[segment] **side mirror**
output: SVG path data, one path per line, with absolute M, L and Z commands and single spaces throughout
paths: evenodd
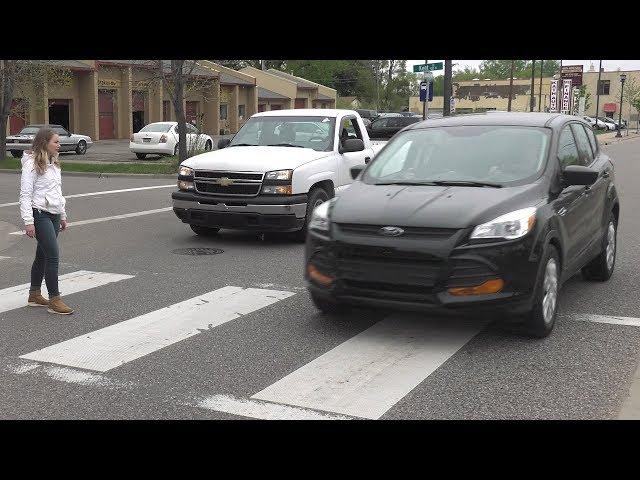
M 600 173 L 596 170 L 588 167 L 577 165 L 569 165 L 563 170 L 562 175 L 564 186 L 588 186 L 593 185 L 597 180 Z
M 358 165 L 350 168 L 350 173 L 353 180 L 355 180 L 360 174 L 364 169 L 366 167 L 362 165 Z
M 364 150 L 364 144 L 363 140 L 359 139 L 346 139 L 342 144 L 342 153 L 357 152 Z
M 231 140 L 229 139 L 220 139 L 218 142 L 218 149 L 222 149 L 228 146 L 231 142 Z

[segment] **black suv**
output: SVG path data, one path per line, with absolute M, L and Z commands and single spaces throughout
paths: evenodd
M 373 139 L 389 139 L 401 130 L 409 125 L 422 121 L 421 117 L 407 116 L 394 116 L 392 117 L 382 117 L 375 120 L 370 125 L 366 127 L 370 138 Z
M 602 152 L 589 125 L 577 117 L 544 113 L 489 113 L 430 120 L 408 127 L 385 146 L 369 165 L 351 168 L 355 182 L 338 197 L 319 206 L 312 216 L 307 237 L 305 274 L 313 302 L 322 312 L 336 313 L 349 304 L 412 310 L 502 313 L 524 321 L 525 331 L 537 337 L 549 335 L 555 322 L 561 284 L 579 271 L 589 280 L 607 281 L 613 273 L 616 255 L 616 236 L 620 207 L 614 179 L 614 167 L 610 158 Z

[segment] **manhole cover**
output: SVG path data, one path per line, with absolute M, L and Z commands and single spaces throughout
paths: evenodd
M 224 251 L 220 249 L 212 248 L 181 248 L 172 250 L 172 253 L 182 255 L 214 255 L 223 253 Z

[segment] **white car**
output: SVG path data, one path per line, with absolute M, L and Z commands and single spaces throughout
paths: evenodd
M 177 122 L 155 122 L 145 126 L 137 133 L 130 136 L 130 151 L 136 154 L 138 159 L 144 159 L 148 154 L 167 155 L 177 155 L 179 138 Z M 209 151 L 213 149 L 213 139 L 208 135 L 198 131 L 196 127 L 191 124 L 187 123 L 187 151 Z
M 12 156 L 17 158 L 21 157 L 25 150 L 31 150 L 33 140 L 38 131 L 43 127 L 49 128 L 59 135 L 60 147 L 60 152 L 74 152 L 79 155 L 84 155 L 93 144 L 92 140 L 89 136 L 72 133 L 61 125 L 51 124 L 44 125 L 40 124 L 33 124 L 25 127 L 18 133 L 7 137 L 6 142 L 6 150 L 10 152 Z
M 588 122 L 591 126 L 592 128 L 602 130 L 606 129 L 607 130 L 615 130 L 615 125 L 610 124 L 594 118 L 586 116 L 584 116 L 583 119 Z

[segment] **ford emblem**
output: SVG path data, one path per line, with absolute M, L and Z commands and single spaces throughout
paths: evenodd
M 403 229 L 399 227 L 389 226 L 385 226 L 380 229 L 379 233 L 382 235 L 388 236 L 392 236 L 394 237 L 402 235 L 405 231 Z

